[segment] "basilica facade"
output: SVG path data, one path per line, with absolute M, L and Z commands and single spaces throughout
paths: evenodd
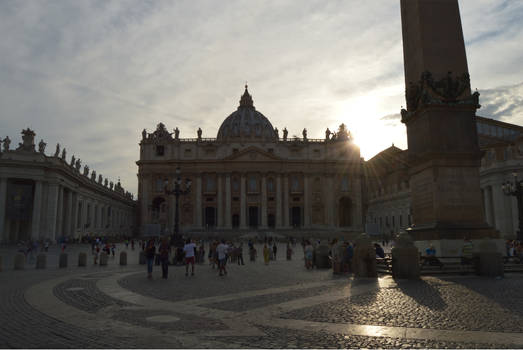
M 149 133 L 144 129 L 141 140 L 138 179 L 139 220 L 141 233 L 146 235 L 172 233 L 175 227 L 176 215 L 176 197 L 171 190 L 177 186 L 185 194 L 179 195 L 178 212 L 180 232 L 229 232 L 234 233 L 251 231 L 272 232 L 284 231 L 288 232 L 325 231 L 362 232 L 363 228 L 363 166 L 358 146 L 353 143 L 349 132 L 343 124 L 333 134 L 327 129 L 324 139 L 309 139 L 305 128 L 301 137 L 288 137 L 287 130 L 283 128 L 282 136 L 266 117 L 256 109 L 246 86 L 237 109 L 223 121 L 215 138 L 204 138 L 200 128 L 195 139 L 180 139 L 178 129 L 169 132 L 164 124 L 160 123 L 154 132 Z

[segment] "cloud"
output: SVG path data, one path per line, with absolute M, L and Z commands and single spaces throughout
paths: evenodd
M 221 122 L 236 109 L 246 80 L 256 106 L 280 131 L 285 125 L 291 134 L 299 134 L 306 127 L 311 138 L 323 138 L 325 128 L 335 129 L 343 121 L 359 140 L 369 140 L 367 149 L 377 153 L 381 145 L 406 143 L 404 129 L 397 120 L 379 118 L 398 111 L 404 102 L 403 60 L 399 1 L 382 0 L 320 1 L 271 0 L 260 2 L 237 0 L 222 2 L 204 0 L 192 1 L 80 1 L 62 2 L 42 0 L 0 2 L 0 103 L 0 137 L 16 138 L 22 128 L 30 127 L 53 148 L 58 141 L 93 169 L 115 180 L 120 176 L 125 187 L 136 193 L 138 148 L 141 129 L 152 131 L 160 120 L 170 129 L 179 127 L 181 137 L 194 137 L 199 126 L 205 137 L 215 137 Z M 523 74 L 523 51 L 518 43 L 523 42 L 522 3 L 513 1 L 478 0 L 460 2 L 472 83 L 480 90 L 485 110 L 503 119 L 520 112 L 516 107 L 511 109 L 508 91 L 487 92 L 497 86 L 513 86 Z M 509 104 L 500 103 L 505 97 Z
M 499 120 L 511 123 L 523 124 L 523 82 L 517 84 L 479 91 L 481 94 L 480 103 L 482 107 L 477 113 L 482 116 Z
M 401 119 L 401 115 L 399 113 L 395 113 L 393 114 L 389 114 L 384 116 L 379 119 L 381 120 L 399 120 Z

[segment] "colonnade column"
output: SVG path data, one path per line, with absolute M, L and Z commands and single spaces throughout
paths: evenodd
M 282 221 L 283 223 L 282 217 L 283 213 L 282 212 L 282 189 L 281 178 L 281 174 L 278 174 L 276 180 L 276 227 L 277 229 L 282 228 Z
M 227 229 L 231 229 L 232 228 L 231 205 L 231 178 L 230 174 L 227 174 L 225 180 L 225 198 L 226 196 L 225 203 L 225 225 Z
M 242 173 L 240 180 L 240 187 L 241 191 L 240 196 L 240 229 L 245 229 L 247 228 L 246 221 L 246 178 Z
M 492 192 L 493 206 L 493 212 L 494 222 L 493 226 L 504 234 L 506 231 L 506 224 L 507 222 L 506 215 L 503 215 L 505 210 L 504 203 L 504 199 L 505 195 L 502 190 L 501 185 L 496 184 L 491 187 Z
M 311 221 L 310 201 L 309 176 L 308 174 L 304 174 L 304 223 L 304 227 L 306 228 L 310 227 Z
M 77 193 L 73 193 L 72 199 L 73 197 L 72 204 L 72 223 L 71 227 L 72 231 L 74 237 L 77 237 L 76 232 L 77 232 L 78 214 L 78 195 Z
M 72 208 L 72 191 L 69 189 L 67 193 L 67 210 L 65 216 L 65 227 L 64 232 L 66 236 L 70 236 L 72 232 L 71 233 L 71 228 Z
M 289 179 L 287 174 L 285 174 L 283 180 L 283 225 L 286 229 L 290 226 L 289 217 Z
M 266 177 L 264 174 L 262 177 L 261 187 L 262 185 L 261 194 L 261 229 L 266 229 L 267 227 L 267 192 Z
M 217 178 L 217 228 L 218 226 L 220 228 L 224 226 L 223 213 L 223 189 L 222 182 L 223 178 L 222 175 L 218 175 Z
M 41 213 L 42 191 L 42 182 L 38 180 L 35 183 L 35 189 L 33 201 L 32 225 L 31 236 L 32 240 L 38 240 L 40 235 L 40 230 L 39 232 L 40 224 Z
M 57 217 L 57 222 L 56 231 L 59 237 L 62 236 L 63 224 L 63 215 L 64 209 L 63 211 L 64 205 L 64 188 L 63 186 L 59 186 L 58 199 L 57 204 L 58 202 Z
M 196 213 L 196 227 L 198 228 L 202 228 L 203 224 L 202 223 L 202 179 L 200 174 L 199 173 L 197 177 L 196 192 L 195 194 L 196 198 L 196 209 L 195 207 Z
M 0 176 L 0 242 L 8 239 L 6 230 L 5 229 L 5 217 L 6 213 L 7 187 L 7 178 L 1 178 Z M 4 235 L 5 237 L 1 236 Z
M 58 198 L 59 188 L 58 184 L 51 183 L 49 186 L 48 196 L 47 213 L 46 217 L 47 227 L 46 238 L 53 240 L 55 240 L 56 236 L 57 212 L 58 208 Z
M 327 185 L 326 188 L 327 197 L 326 195 L 327 200 L 326 211 L 326 221 L 328 226 L 332 227 L 332 228 L 336 226 L 334 221 L 334 187 L 334 183 L 333 185 L 334 180 L 332 175 L 328 175 L 326 178 Z
M 485 208 L 485 214 L 486 222 L 490 225 L 492 226 L 492 208 L 491 197 L 489 193 L 491 188 L 489 187 L 491 186 L 488 186 L 484 188 L 483 193 Z

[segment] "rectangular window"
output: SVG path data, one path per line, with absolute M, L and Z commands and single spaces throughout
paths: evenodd
M 156 148 L 156 155 L 159 156 L 164 156 L 164 154 L 165 150 L 163 145 L 157 145 Z

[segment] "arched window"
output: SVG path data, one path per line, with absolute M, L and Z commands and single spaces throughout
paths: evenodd
M 342 177 L 341 185 L 341 189 L 344 193 L 345 192 L 349 191 L 349 181 L 347 176 L 346 175 Z

